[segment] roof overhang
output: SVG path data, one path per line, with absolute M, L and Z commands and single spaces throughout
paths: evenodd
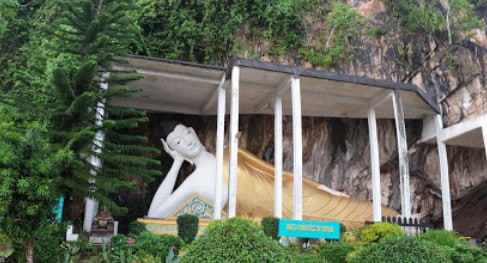
M 421 142 L 435 144 L 437 135 L 438 139 L 448 145 L 465 147 L 476 148 L 485 148 L 485 143 L 483 137 L 483 125 L 487 125 L 487 114 L 472 117 L 459 123 L 450 126 L 442 129 L 436 135 L 436 130 L 433 118 L 425 119 L 424 121 L 422 138 Z
M 231 91 L 231 69 L 236 66 L 240 67 L 239 100 L 239 114 L 274 114 L 273 106 L 276 94 L 281 95 L 283 115 L 291 115 L 292 111 L 290 84 L 290 79 L 295 76 L 300 78 L 302 116 L 314 116 L 348 118 L 367 118 L 369 108 L 374 107 L 377 118 L 390 119 L 394 118 L 392 99 L 387 99 L 391 92 L 397 90 L 402 98 L 405 119 L 421 119 L 438 113 L 438 108 L 421 89 L 414 85 L 308 69 L 292 66 L 286 66 L 272 63 L 242 59 L 235 59 L 225 68 L 171 60 L 137 56 L 127 56 L 129 66 L 145 77 L 132 83 L 130 87 L 142 87 L 144 91 L 136 94 L 132 97 L 115 100 L 110 103 L 117 106 L 137 108 L 152 112 L 189 114 L 196 115 L 217 115 L 217 90 L 221 86 L 227 90 L 228 99 Z M 227 99 L 227 110 L 231 100 Z

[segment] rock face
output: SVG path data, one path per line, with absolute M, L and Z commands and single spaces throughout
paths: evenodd
M 353 0 L 348 3 L 354 8 L 371 18 L 374 24 L 387 29 L 390 33 L 364 41 L 355 60 L 335 71 L 348 74 L 392 81 L 412 83 L 425 90 L 441 107 L 444 125 L 448 126 L 478 115 L 487 114 L 487 90 L 486 85 L 487 67 L 487 39 L 483 30 L 475 31 L 473 37 L 457 44 L 445 45 L 426 35 L 401 35 L 396 25 L 387 24 L 388 8 L 379 0 L 368 1 Z M 356 198 L 372 200 L 367 120 L 319 118 L 304 117 L 302 121 L 303 129 L 303 175 Z M 486 188 L 487 184 L 487 160 L 484 149 L 448 147 L 451 193 L 454 217 L 453 222 L 455 230 L 466 236 L 481 237 L 486 236 L 487 206 Z M 413 149 L 410 159 L 412 213 L 428 219 L 441 228 L 442 220 L 442 211 L 438 155 L 436 145 L 418 144 L 422 126 L 421 121 L 406 121 L 408 145 Z M 379 120 L 378 125 L 381 168 L 382 203 L 396 209 L 400 209 L 397 145 L 393 120 Z M 240 145 L 269 161 L 273 162 L 273 116 L 240 116 Z M 169 115 L 150 115 L 151 127 L 147 134 L 154 145 L 160 146 L 156 124 L 165 119 L 177 119 L 194 128 L 209 151 L 215 151 L 216 117 Z M 292 123 L 290 117 L 285 117 L 283 126 L 284 136 L 284 168 L 292 171 Z M 479 9 L 476 14 L 487 21 L 487 10 Z M 301 66 L 312 67 L 309 63 L 303 61 Z

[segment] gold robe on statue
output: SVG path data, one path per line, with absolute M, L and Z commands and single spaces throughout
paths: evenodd
M 238 149 L 238 165 L 237 198 L 236 212 L 237 216 L 253 218 L 261 218 L 274 215 L 274 169 L 273 165 L 261 159 L 249 152 L 243 149 Z M 372 202 L 355 199 L 343 196 L 339 196 L 326 191 L 319 188 L 320 184 L 303 177 L 302 202 L 302 210 L 303 220 L 336 221 L 340 222 L 345 225 L 348 229 L 354 229 L 364 225 L 365 220 L 373 221 L 373 209 Z M 283 171 L 283 185 L 282 194 L 283 200 L 282 217 L 293 219 L 293 174 L 288 171 Z M 397 212 L 393 209 L 382 206 L 382 216 L 397 216 Z M 224 179 L 228 184 L 228 151 L 225 151 L 224 170 L 225 175 Z

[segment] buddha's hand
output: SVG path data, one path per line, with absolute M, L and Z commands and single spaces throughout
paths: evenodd
M 177 161 L 182 163 L 184 161 L 184 157 L 176 151 L 171 149 L 167 144 L 164 139 L 161 139 L 162 144 L 163 142 L 163 147 L 165 151 L 166 152 L 175 160 L 173 161 Z

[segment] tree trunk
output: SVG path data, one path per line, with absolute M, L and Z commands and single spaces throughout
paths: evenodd
M 29 240 L 23 245 L 25 245 L 26 253 L 26 263 L 34 263 L 34 242 L 33 240 Z

